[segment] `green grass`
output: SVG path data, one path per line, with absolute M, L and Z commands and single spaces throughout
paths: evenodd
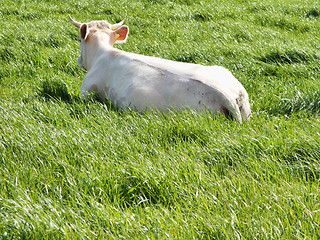
M 320 9 L 316 1 L 288 0 L 237 1 L 181 0 L 174 1 L 160 0 L 111 1 L 16 1 L 0 0 L 0 153 L 0 239 L 320 239 L 320 134 L 320 66 Z M 78 31 L 68 20 L 68 14 L 80 22 L 103 19 L 115 23 L 126 17 L 126 24 L 131 28 L 127 43 L 116 46 L 122 50 L 180 61 L 223 66 L 231 70 L 248 91 L 253 113 L 252 121 L 240 125 L 224 117 L 190 111 L 164 113 L 154 112 L 138 113 L 130 111 L 119 111 L 108 102 L 102 102 L 92 95 L 87 101 L 80 98 L 80 85 L 86 73 L 77 66 L 77 58 L 79 54 Z

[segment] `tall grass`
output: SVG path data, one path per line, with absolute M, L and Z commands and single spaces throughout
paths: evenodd
M 264 0 L 259 2 L 222 0 L 216 1 L 195 1 L 139 0 L 120 3 L 116 1 L 12 1 L 2 0 L 0 7 L 0 40 L 0 239 L 279 239 L 319 239 L 320 205 L 319 199 L 320 150 L 319 126 L 319 7 L 315 1 Z M 249 123 L 239 124 L 221 116 L 191 111 L 172 111 L 168 113 L 121 111 L 106 101 L 98 100 L 94 95 L 86 100 L 80 98 L 79 88 L 85 73 L 76 64 L 79 51 L 77 30 L 68 22 L 67 13 L 82 22 L 105 19 L 113 23 L 126 17 L 126 24 L 131 28 L 127 43 L 116 46 L 127 51 L 180 61 L 223 66 L 231 70 L 248 91 L 254 116 Z

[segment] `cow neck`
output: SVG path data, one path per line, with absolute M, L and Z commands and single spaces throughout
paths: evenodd
M 86 51 L 86 55 L 88 56 L 87 60 L 88 70 L 93 66 L 100 56 L 113 49 L 112 45 L 111 47 L 108 38 L 100 35 L 101 36 L 94 36 L 94 37 L 89 40 L 91 41 L 87 44 Z

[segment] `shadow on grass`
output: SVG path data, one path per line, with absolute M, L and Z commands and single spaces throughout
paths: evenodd
M 96 102 L 105 105 L 108 110 L 115 111 L 119 112 L 119 108 L 113 104 L 108 99 L 102 100 L 97 94 L 93 93 L 88 96 L 87 99 L 82 98 L 79 96 L 70 94 L 66 85 L 63 81 L 53 80 L 47 80 L 42 83 L 40 88 L 37 92 L 38 96 L 46 101 L 58 101 L 66 103 L 70 108 L 70 116 L 78 118 L 85 117 L 88 112 L 88 107 L 89 109 L 88 103 Z
M 147 206 L 151 204 L 161 204 L 166 206 L 173 205 L 175 201 L 174 196 L 175 189 L 169 181 L 163 180 L 157 181 L 151 178 L 149 178 L 140 173 L 136 173 L 129 176 L 123 176 L 117 186 L 117 191 L 112 193 L 110 197 L 114 202 L 120 202 L 128 207 L 132 206 L 139 205 Z
M 59 100 L 65 102 L 69 102 L 72 100 L 72 96 L 71 95 L 68 91 L 68 89 L 65 83 L 61 81 L 51 81 L 47 80 L 43 82 L 42 81 L 42 85 L 38 92 L 39 95 L 47 100 Z
M 313 53 L 309 53 L 303 50 L 297 50 L 293 49 L 295 50 L 280 51 L 280 50 L 273 51 L 257 59 L 265 63 L 274 64 L 272 63 L 281 64 L 287 64 L 302 63 L 306 63 L 310 62 L 314 60 L 318 60 L 319 56 Z
M 317 92 L 311 92 L 304 94 L 299 94 L 295 97 L 290 99 L 281 99 L 278 101 L 274 100 L 268 108 L 269 109 L 265 109 L 269 114 L 276 115 L 290 115 L 295 113 L 304 112 L 311 115 L 316 114 L 320 114 L 320 91 L 315 91 Z
M 308 11 L 306 15 L 307 17 L 312 18 L 316 18 L 320 17 L 320 10 L 318 8 L 314 7 L 314 8 Z

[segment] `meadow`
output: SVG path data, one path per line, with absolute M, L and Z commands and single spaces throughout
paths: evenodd
M 320 239 L 320 117 L 320 4 L 314 0 L 134 0 L 130 1 L 74 0 L 0 0 L 0 239 Z M 80 85 L 86 73 L 77 66 L 79 31 L 68 21 L 68 14 L 80 22 L 103 19 L 115 24 L 125 18 L 130 31 L 127 43 L 114 46 L 126 51 L 180 61 L 209 65 L 219 65 L 228 68 L 245 87 L 249 95 L 253 116 L 249 122 L 240 124 L 222 116 L 195 112 L 191 110 L 164 113 L 148 111 L 142 114 L 131 111 L 119 111 L 107 101 L 102 101 L 93 96 L 85 100 L 80 97 Z

